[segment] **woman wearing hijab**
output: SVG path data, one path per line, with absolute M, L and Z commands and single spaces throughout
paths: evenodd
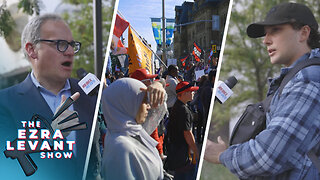
M 141 124 L 145 122 L 150 106 L 148 103 L 147 93 L 145 92 L 146 86 L 140 81 L 130 78 L 122 78 L 113 83 L 103 91 L 102 104 L 103 112 L 107 126 L 107 134 L 105 139 L 105 143 L 102 164 L 102 173 L 105 179 L 163 179 L 163 164 L 156 148 L 157 143 L 143 128 Z

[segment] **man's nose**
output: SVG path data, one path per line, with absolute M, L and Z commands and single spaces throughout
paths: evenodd
M 270 45 L 271 43 L 271 41 L 270 36 L 267 32 L 265 36 L 264 35 L 263 43 L 266 45 Z
M 73 56 L 75 53 L 74 48 L 70 45 L 68 45 L 68 47 L 66 51 L 63 53 L 66 55 L 72 56 L 71 55 Z

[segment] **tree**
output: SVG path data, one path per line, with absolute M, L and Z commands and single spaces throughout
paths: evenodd
M 267 13 L 273 6 L 282 2 L 288 2 L 284 0 L 271 0 L 267 1 L 253 0 L 235 0 L 233 3 L 233 8 L 230 20 L 229 31 L 227 36 L 220 74 L 220 79 L 224 80 L 233 75 L 237 77 L 239 81 L 233 90 L 234 94 L 225 104 L 220 105 L 216 103 L 215 104 L 212 120 L 212 130 L 211 134 L 218 130 L 223 126 L 227 126 L 232 118 L 239 119 L 239 113 L 243 112 L 246 105 L 250 103 L 254 103 L 262 100 L 265 98 L 268 86 L 268 77 L 276 77 L 280 70 L 280 66 L 271 65 L 267 52 L 266 47 L 262 42 L 262 38 L 252 39 L 247 36 L 246 31 L 248 25 L 254 22 L 262 21 Z M 320 9 L 319 8 L 320 2 L 316 0 L 297 0 L 296 2 L 305 4 L 311 8 L 319 22 Z M 228 134 L 226 134 L 226 139 L 228 138 Z
M 220 80 L 224 80 L 231 76 L 235 76 L 239 81 L 237 85 L 232 89 L 234 93 L 224 104 L 219 104 L 215 101 L 211 121 L 209 135 L 209 139 L 215 140 L 218 135 L 222 136 L 222 139 L 226 141 L 229 139 L 229 123 L 231 119 L 239 119 L 240 113 L 244 111 L 245 106 L 250 103 L 254 103 L 264 99 L 267 89 L 267 77 L 276 77 L 279 72 L 280 66 L 271 65 L 265 45 L 262 44 L 262 38 L 252 39 L 247 36 L 246 31 L 248 25 L 254 22 L 262 21 L 271 7 L 282 2 L 288 2 L 283 0 L 266 0 L 262 1 L 258 0 L 234 0 L 225 47 L 224 53 L 221 65 Z M 216 177 L 216 179 L 237 179 L 236 177 L 232 177 L 225 169 L 223 166 L 214 165 L 210 163 L 204 163 L 202 172 L 201 179 L 209 179 L 210 175 L 220 174 L 223 173 L 222 177 Z M 306 4 L 316 16 L 318 22 L 319 22 L 320 10 L 320 2 L 317 0 L 297 0 L 296 2 Z
M 10 12 L 7 8 L 6 1 L 7 0 L 4 0 L 3 4 L 0 7 L 0 36 L 4 36 L 5 37 L 9 36 L 12 31 L 15 27 L 15 24 Z M 39 7 L 40 2 L 37 0 L 20 0 L 18 4 L 18 8 L 20 9 L 22 8 L 24 13 L 29 14 L 27 15 L 32 15 L 34 14 L 39 15 L 40 11 L 40 5 Z
M 93 37 L 93 4 L 92 0 L 65 0 L 66 3 L 70 3 L 75 5 L 80 8 L 78 11 L 70 13 L 65 13 L 63 16 L 69 25 L 72 32 L 74 38 L 82 43 L 80 52 L 75 56 L 74 65 L 72 76 L 76 78 L 76 70 L 79 68 L 84 68 L 88 72 L 94 73 L 94 49 L 93 45 L 94 41 Z M 109 33 L 111 25 L 111 21 L 113 13 L 114 1 L 106 0 L 102 0 L 103 9 L 102 10 L 102 14 L 103 22 L 102 26 L 103 30 L 103 40 L 102 38 L 103 46 L 103 52 L 106 52 L 106 49 L 108 41 Z
M 11 16 L 10 11 L 7 10 L 6 1 L 0 6 L 0 36 L 2 36 L 7 37 L 13 29 L 15 24 L 14 25 L 14 21 Z

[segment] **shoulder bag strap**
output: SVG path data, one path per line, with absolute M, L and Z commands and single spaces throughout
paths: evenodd
M 279 94 L 278 98 L 280 98 L 280 96 L 284 87 L 291 79 L 294 75 L 302 69 L 309 66 L 314 65 L 320 65 L 320 58 L 311 58 L 313 59 L 306 60 L 299 63 L 294 67 L 288 73 L 284 78 L 281 83 L 279 87 Z M 314 165 L 318 170 L 320 173 L 320 161 L 316 155 L 316 153 L 313 148 L 308 152 L 307 151 L 307 155 L 310 159 Z
M 291 80 L 294 75 L 302 69 L 309 66 L 314 65 L 320 65 L 320 58 L 311 58 L 313 59 L 305 60 L 299 63 L 288 72 L 285 76 L 281 82 L 280 86 L 278 87 L 279 91 L 279 95 L 278 98 L 280 98 L 280 96 L 282 93 L 284 86 Z M 266 97 L 266 99 L 262 101 L 263 105 L 265 110 L 268 110 L 272 99 L 274 95 L 274 93 Z
M 280 99 L 280 96 L 285 85 L 291 80 L 294 75 L 302 69 L 309 66 L 314 65 L 320 65 L 320 58 L 311 58 L 313 59 L 305 60 L 299 63 L 288 72 L 283 79 L 279 87 L 279 96 L 278 96 Z

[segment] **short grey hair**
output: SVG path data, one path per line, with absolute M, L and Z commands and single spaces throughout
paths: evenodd
M 26 43 L 30 42 L 30 43 L 34 44 L 41 36 L 40 34 L 41 26 L 42 24 L 49 20 L 56 21 L 60 21 L 65 22 L 59 15 L 55 14 L 46 14 L 38 16 L 37 16 L 31 19 L 24 28 L 24 29 L 21 36 L 21 46 L 23 50 L 23 52 L 26 58 L 29 59 L 28 53 L 27 52 L 25 48 Z

